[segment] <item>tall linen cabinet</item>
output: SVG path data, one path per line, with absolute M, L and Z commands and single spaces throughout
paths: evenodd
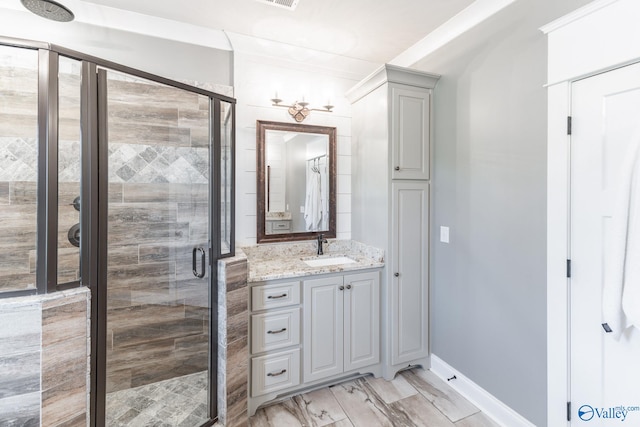
M 382 314 L 382 357 L 384 378 L 391 380 L 399 370 L 415 365 L 430 367 L 429 348 L 429 266 L 431 127 L 431 96 L 439 76 L 386 64 L 365 79 L 346 94 L 352 104 L 352 239 L 385 249 L 385 267 L 382 274 L 381 308 Z

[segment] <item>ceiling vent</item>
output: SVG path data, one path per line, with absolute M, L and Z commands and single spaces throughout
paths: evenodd
M 294 10 L 295 10 L 299 2 L 299 0 L 255 0 L 261 3 L 266 4 L 293 11 Z

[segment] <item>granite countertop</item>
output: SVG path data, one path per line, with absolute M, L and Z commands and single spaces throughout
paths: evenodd
M 267 212 L 265 215 L 265 219 L 268 221 L 287 220 L 291 220 L 292 216 L 291 212 Z
M 251 246 L 241 248 L 248 258 L 248 283 L 254 282 L 340 272 L 382 267 L 384 266 L 384 251 L 361 243 L 349 240 L 330 240 L 324 246 L 324 255 L 316 256 L 316 241 L 309 241 L 293 243 L 282 243 Z M 338 257 L 345 256 L 355 261 L 351 263 L 314 267 L 308 265 L 303 261 L 308 260 Z

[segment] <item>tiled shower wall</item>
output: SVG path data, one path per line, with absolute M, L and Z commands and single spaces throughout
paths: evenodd
M 34 194 L 37 166 L 37 98 L 38 76 L 35 52 L 23 52 L 16 49 L 3 48 L 0 52 L 0 291 L 26 290 L 35 288 L 35 273 L 31 268 L 35 248 L 36 210 L 35 199 L 30 196 Z
M 248 364 L 249 358 L 248 335 L 248 303 L 249 299 L 247 282 L 248 270 L 247 258 L 242 251 L 238 250 L 235 257 L 223 259 L 218 262 L 218 319 L 218 400 L 219 420 L 221 425 L 227 427 L 243 427 L 248 425 Z
M 0 410 L 0 426 L 87 426 L 88 416 L 89 343 L 88 339 L 90 298 L 88 288 L 77 289 L 41 296 L 24 297 L 0 302 Z
M 208 98 L 115 73 L 109 71 L 109 159 L 108 324 L 108 392 L 208 369 L 208 291 L 205 279 L 195 279 L 191 271 L 191 249 L 198 246 L 207 247 L 209 106 Z M 0 291 L 34 288 L 36 263 L 37 155 L 37 52 L 11 48 L 0 49 L 0 94 Z M 80 62 L 61 57 L 60 69 L 59 176 L 59 238 L 58 282 L 62 283 L 78 279 L 79 251 L 68 242 L 67 232 L 80 219 L 71 202 L 79 195 L 80 155 Z

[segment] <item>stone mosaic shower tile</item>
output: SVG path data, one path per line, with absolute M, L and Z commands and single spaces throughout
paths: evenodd
M 32 138 L 18 138 L 0 137 L 0 181 L 36 181 L 37 177 L 37 151 L 36 140 Z
M 124 144 L 115 143 L 110 145 L 109 164 L 109 178 L 111 182 L 136 183 L 195 183 L 206 184 L 208 180 L 209 152 L 208 148 L 176 147 Z
M 115 173 L 120 179 L 123 182 L 127 182 L 131 180 L 132 178 L 136 176 L 136 171 L 130 167 L 130 166 L 126 164 L 116 170 Z M 110 168 L 113 169 L 113 166 Z
M 153 148 L 154 147 L 147 147 L 147 148 L 138 153 L 143 159 L 149 163 L 150 163 L 155 160 L 158 156 L 158 150 Z

